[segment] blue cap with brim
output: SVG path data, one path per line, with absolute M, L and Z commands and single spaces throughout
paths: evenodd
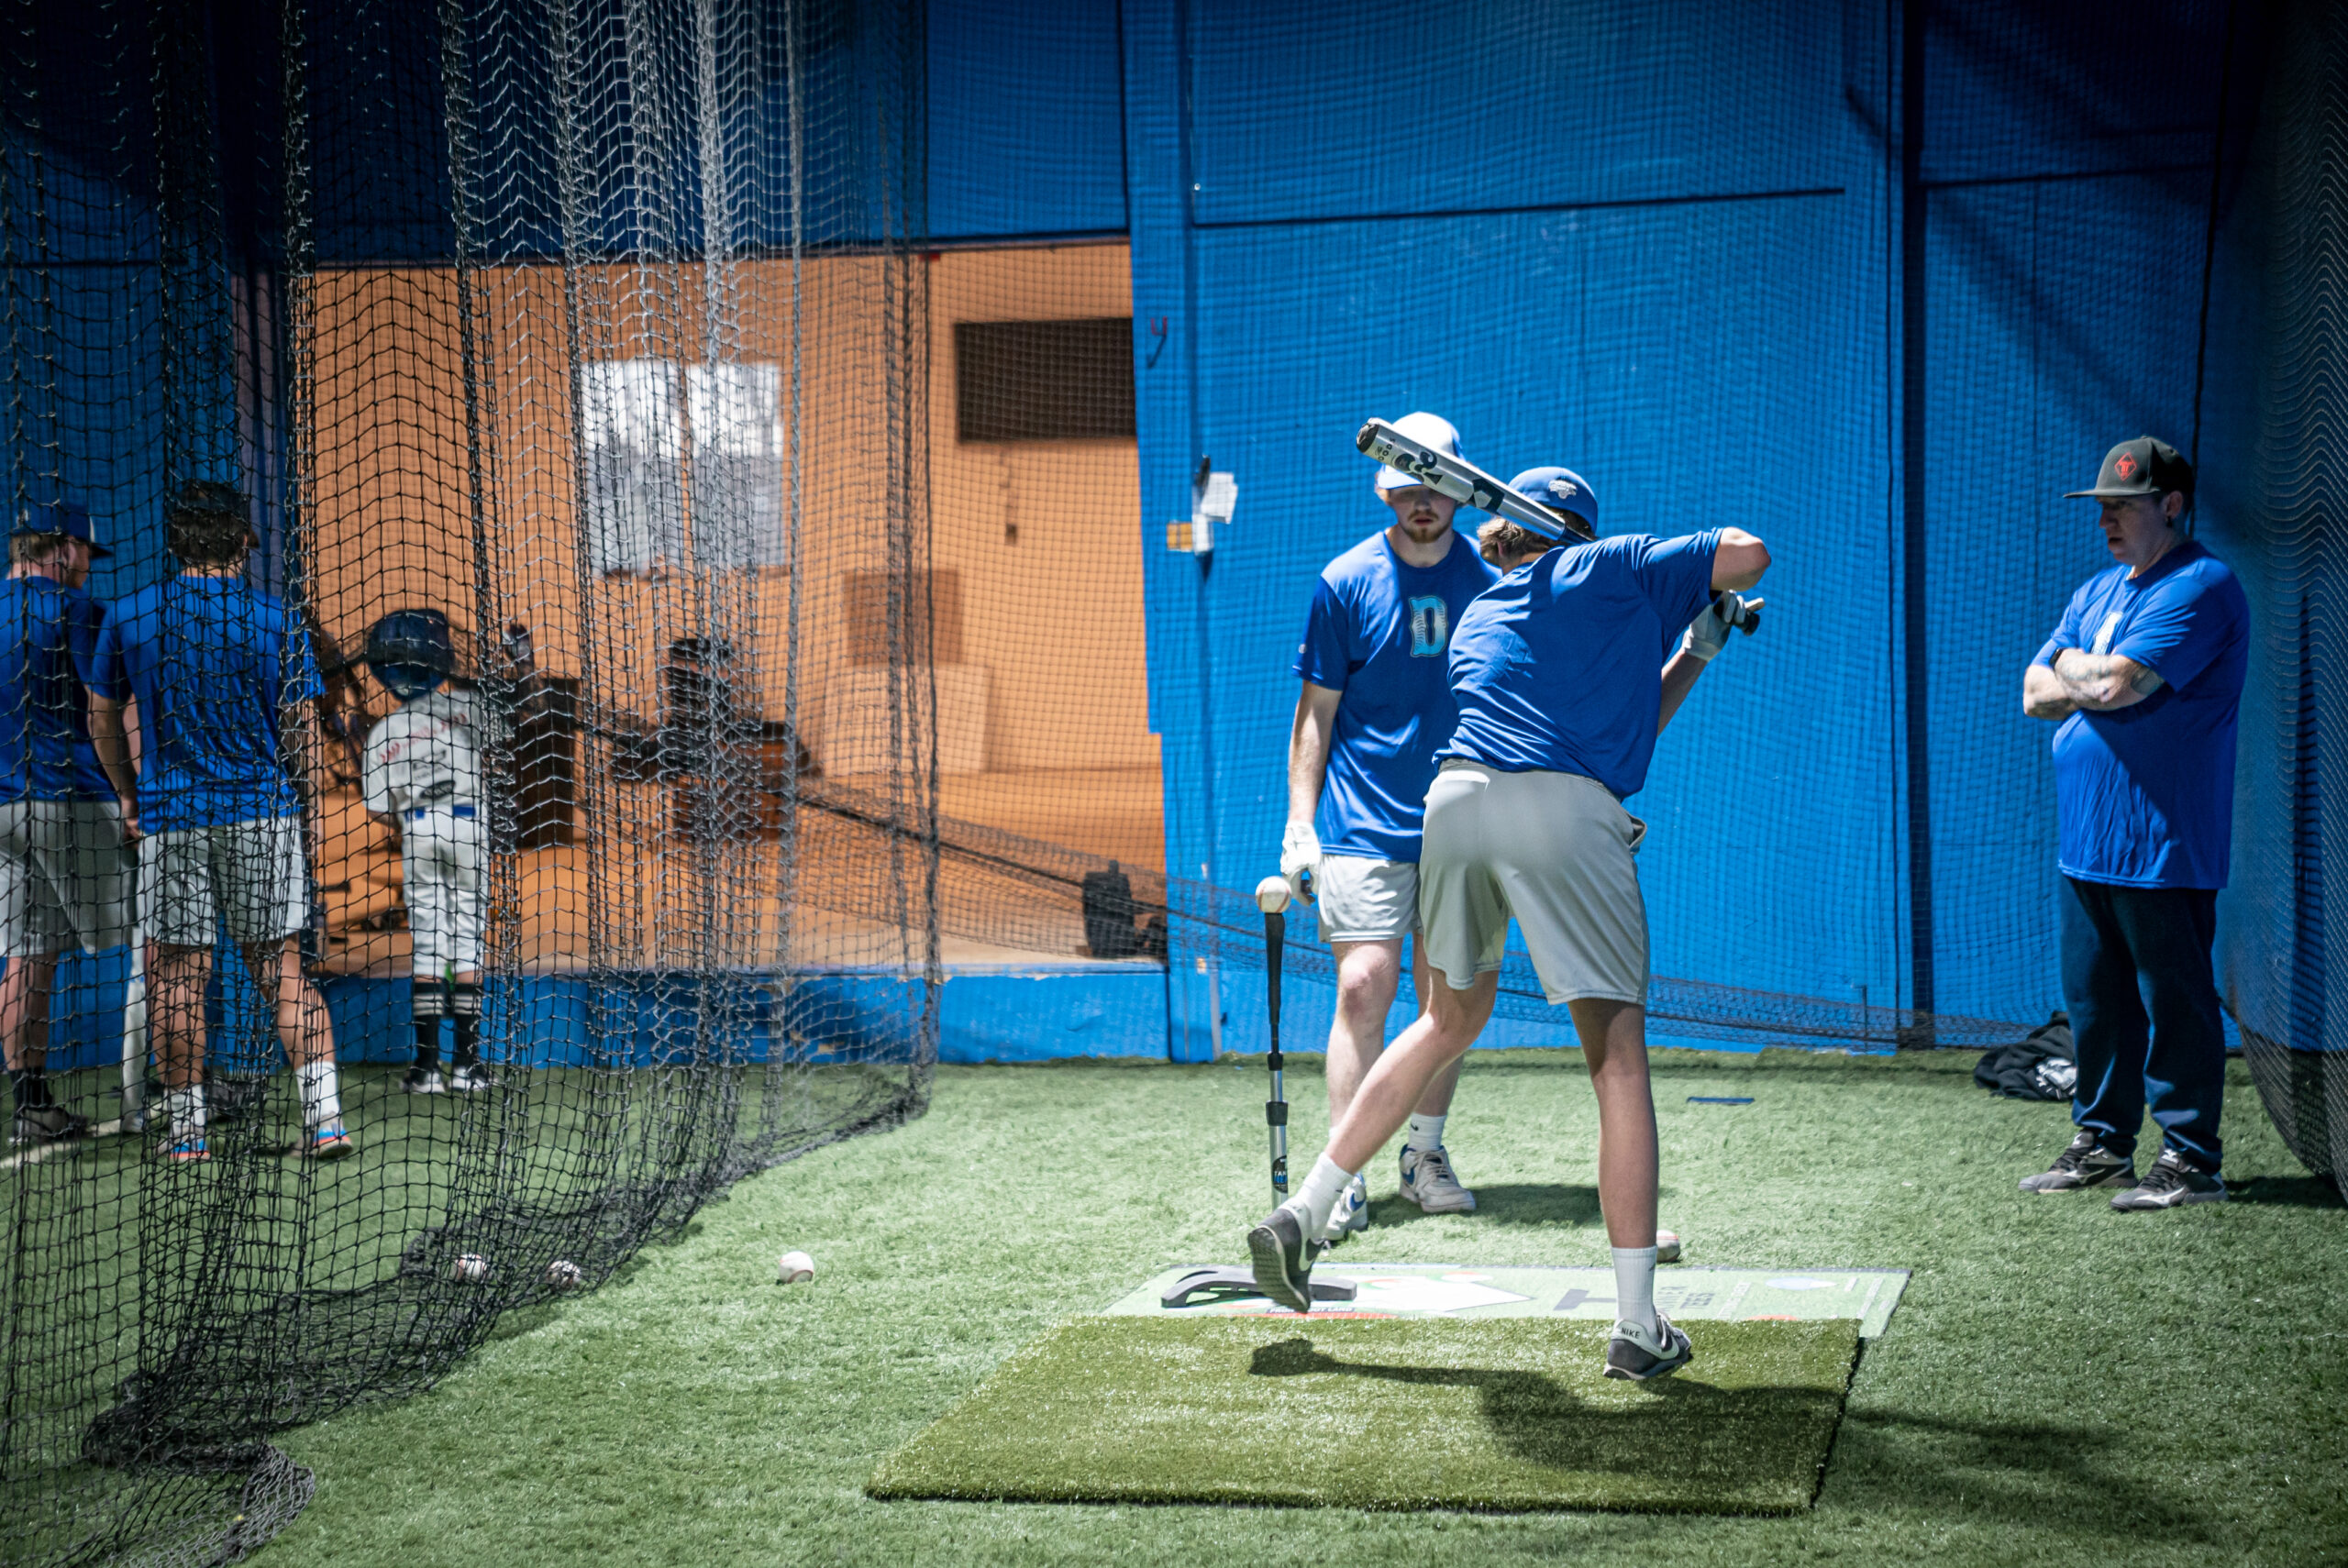
M 110 550 L 94 543 L 89 514 L 81 507 L 67 501 L 27 506 L 19 510 L 11 536 L 57 536 L 80 541 L 88 546 L 93 558 L 103 558 L 112 556 Z
M 1573 513 L 1581 517 L 1594 534 L 1600 530 L 1600 521 L 1595 495 L 1586 480 L 1569 469 L 1555 466 L 1536 468 L 1521 472 L 1511 482 L 1511 487 L 1534 502 L 1556 511 Z

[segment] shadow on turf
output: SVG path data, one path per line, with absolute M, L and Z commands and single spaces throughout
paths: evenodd
M 1874 1502 L 1972 1516 L 2021 1519 L 2059 1516 L 2069 1528 L 2138 1540 L 2154 1534 L 2190 1543 L 2212 1540 L 2207 1516 L 2185 1505 L 2188 1495 L 2165 1468 L 2145 1466 L 2145 1439 L 2090 1426 L 1970 1421 L 1846 1408 L 1826 1467 L 1827 1502 L 1863 1507 Z
M 2249 1177 L 2233 1185 L 2230 1201 L 2252 1205 L 2319 1209 L 2342 1208 L 2342 1197 L 2327 1179 L 2316 1176 L 2261 1176 Z
M 1503 1184 L 1476 1187 L 1476 1217 L 1512 1225 L 1552 1225 L 1576 1228 L 1598 1225 L 1601 1220 L 1600 1198 L 1595 1187 L 1556 1184 Z M 1414 1204 L 1398 1195 L 1372 1201 L 1370 1211 L 1373 1225 L 1389 1226 L 1445 1216 L 1427 1216 Z
M 1415 1386 L 1474 1388 L 1490 1430 L 1514 1457 L 1563 1471 L 1644 1474 L 1658 1463 L 1650 1442 L 1638 1441 L 1638 1428 L 1648 1427 L 1681 1446 L 1707 1429 L 1731 1441 L 1754 1432 L 1794 1430 L 1822 1419 L 1832 1425 L 1840 1395 L 1815 1387 L 1772 1386 L 1724 1389 L 1693 1379 L 1661 1379 L 1642 1386 L 1652 1401 L 1644 1410 L 1596 1409 L 1548 1375 L 1518 1370 L 1412 1366 L 1345 1362 L 1316 1349 L 1309 1338 L 1300 1336 L 1256 1348 L 1249 1364 L 1250 1375 L 1275 1377 L 1335 1375 Z M 1689 1427 L 1689 1416 L 1699 1418 L 1703 1426 Z

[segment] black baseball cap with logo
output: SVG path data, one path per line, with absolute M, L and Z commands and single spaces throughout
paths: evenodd
M 2189 500 L 2196 485 L 2192 466 L 2171 445 L 2146 435 L 2114 446 L 2106 456 L 2094 488 L 2066 493 L 2066 498 L 2108 498 L 2159 495 L 2173 491 L 2183 491 Z

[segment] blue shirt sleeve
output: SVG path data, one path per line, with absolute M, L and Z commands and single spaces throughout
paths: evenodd
M 2081 600 L 2085 591 L 2084 588 L 2072 595 L 2054 631 L 2032 661 L 2034 664 L 2051 667 L 2060 651 L 2082 646 L 2078 630 Z
M 83 672 L 85 684 L 94 694 L 116 704 L 127 702 L 131 699 L 120 635 L 121 624 L 117 606 L 98 605 L 94 600 L 93 608 L 98 613 L 87 668 Z
M 1351 615 L 1324 577 L 1318 580 L 1303 638 L 1292 671 L 1301 679 L 1330 690 L 1345 690 L 1356 662 L 1352 658 Z
M 289 613 L 288 635 L 290 639 L 285 678 L 281 696 L 281 706 L 290 706 L 323 695 L 324 686 L 306 626 Z
M 1722 532 L 1716 529 L 1667 539 L 1644 536 L 1633 542 L 1632 576 L 1661 620 L 1668 635 L 1676 637 L 1707 605 L 1713 595 L 1711 581 Z
M 2110 651 L 2154 671 L 2169 687 L 2183 689 L 2224 650 L 2235 632 L 2233 608 L 2223 594 L 2212 591 L 2219 584 L 2198 575 L 2179 574 L 2157 584 L 2137 613 L 2132 616 L 2126 633 Z

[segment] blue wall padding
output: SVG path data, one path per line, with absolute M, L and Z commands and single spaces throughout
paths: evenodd
M 943 1062 L 1022 1062 L 1073 1057 L 1140 1057 L 1161 1060 L 1166 1057 L 1166 971 L 1153 964 L 1117 964 L 953 972 L 944 986 L 939 1056 Z
M 1124 117 L 1116 10 L 1095 0 L 1038 0 L 1014 6 L 978 0 L 934 0 L 928 8 L 929 234 L 942 240 L 1123 232 L 1126 226 Z

